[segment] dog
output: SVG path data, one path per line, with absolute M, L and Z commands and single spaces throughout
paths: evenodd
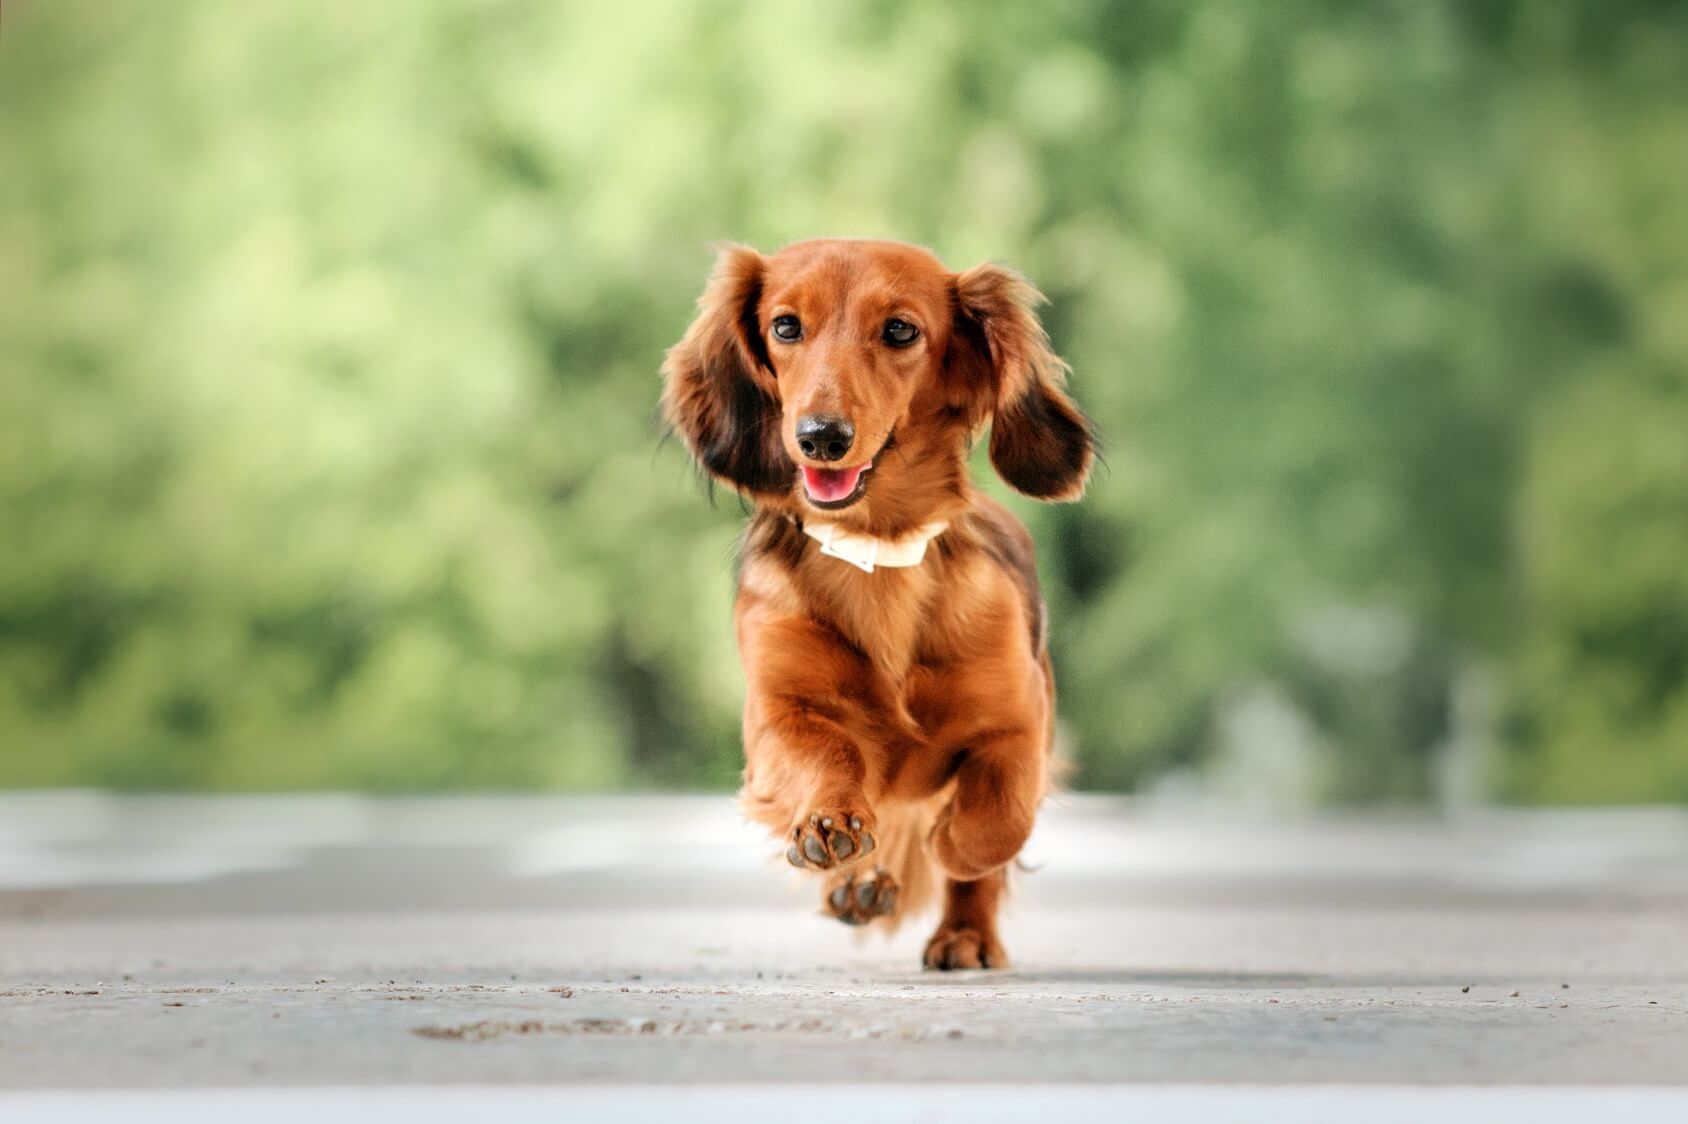
M 925 248 L 889 241 L 825 239 L 798 242 L 767 256 L 741 244 L 724 246 L 688 329 L 663 362 L 662 412 L 708 477 L 737 491 L 754 509 L 741 542 L 734 620 L 748 690 L 743 713 L 743 809 L 778 836 L 789 865 L 824 878 L 823 909 L 848 924 L 895 923 L 942 893 L 943 915 L 923 954 L 929 969 L 980 969 L 1008 964 L 996 924 L 1008 868 L 1027 839 L 1053 776 L 1054 686 L 1032 538 L 1008 509 L 974 487 L 968 468 L 969 450 L 988 422 L 991 465 L 1011 489 L 1043 501 L 1079 499 L 1095 454 L 1092 426 L 1064 391 L 1068 366 L 1054 353 L 1035 311 L 1045 298 L 1019 273 L 994 263 L 955 274 Z

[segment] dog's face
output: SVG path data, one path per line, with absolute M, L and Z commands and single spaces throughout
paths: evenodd
M 844 240 L 798 242 L 767 258 L 743 246 L 725 249 L 699 305 L 699 316 L 665 362 L 665 412 L 707 472 L 763 503 L 829 513 L 895 508 L 918 514 L 920 495 L 953 489 L 939 469 L 955 472 L 956 454 L 985 420 L 994 417 L 990 454 L 1008 484 L 1039 499 L 1072 499 L 1080 493 L 1091 458 L 1090 428 L 1060 388 L 1065 365 L 1051 352 L 1033 311 L 1038 293 L 1014 272 L 991 264 L 956 275 L 926 250 L 899 243 Z
M 765 263 L 757 319 L 781 408 L 780 441 L 798 471 L 802 497 L 817 509 L 838 510 L 858 502 L 866 494 L 871 474 L 901 424 L 907 428 L 912 400 L 939 382 L 952 324 L 948 274 L 934 257 L 909 245 L 808 242 L 773 256 Z

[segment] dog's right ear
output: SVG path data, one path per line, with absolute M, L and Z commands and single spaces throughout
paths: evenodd
M 781 411 L 776 384 L 757 312 L 763 284 L 764 260 L 753 248 L 729 244 L 722 249 L 698 306 L 698 314 L 679 343 L 668 351 L 663 367 L 663 411 L 670 425 L 679 432 L 697 461 L 711 476 L 748 495 L 789 493 L 795 483 L 795 468 L 780 439 Z

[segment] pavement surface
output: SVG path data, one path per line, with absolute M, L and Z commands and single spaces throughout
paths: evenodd
M 76 792 L 0 795 L 0 1119 L 109 1119 L 118 1093 L 130 1119 L 226 1116 L 320 1120 L 330 1102 L 363 1119 L 482 1118 L 492 1096 L 505 1120 L 582 1108 L 635 1087 L 646 1117 L 742 1118 L 744 1100 L 813 1117 L 821 1105 L 887 1120 L 996 1117 L 1061 1103 L 1063 1119 L 1112 1118 L 1133 1104 L 1157 1119 L 1482 1119 L 1581 1120 L 1623 1104 L 1625 1119 L 1688 1119 L 1688 814 L 1674 809 L 1601 813 L 1490 813 L 1450 822 L 1382 815 L 1291 822 L 1163 812 L 1124 800 L 1068 797 L 1048 810 L 1031 845 L 1003 929 L 1015 965 L 1006 971 L 939 974 L 917 968 L 931 918 L 867 940 L 819 914 L 819 888 L 790 872 L 724 796 L 572 799 L 123 798 Z

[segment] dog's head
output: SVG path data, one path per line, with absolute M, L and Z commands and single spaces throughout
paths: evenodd
M 1093 454 L 1090 426 L 1062 390 L 1066 366 L 1052 351 L 1034 310 L 1042 296 L 1013 270 L 989 263 L 956 275 L 925 249 L 888 241 L 820 240 L 796 243 L 768 257 L 742 246 L 725 247 L 699 304 L 699 315 L 665 361 L 664 411 L 706 472 L 762 504 L 831 513 L 890 508 L 919 514 L 918 493 L 953 489 L 959 451 L 986 420 L 992 421 L 990 459 L 1005 482 L 1029 497 L 1067 501 L 1081 494 Z

